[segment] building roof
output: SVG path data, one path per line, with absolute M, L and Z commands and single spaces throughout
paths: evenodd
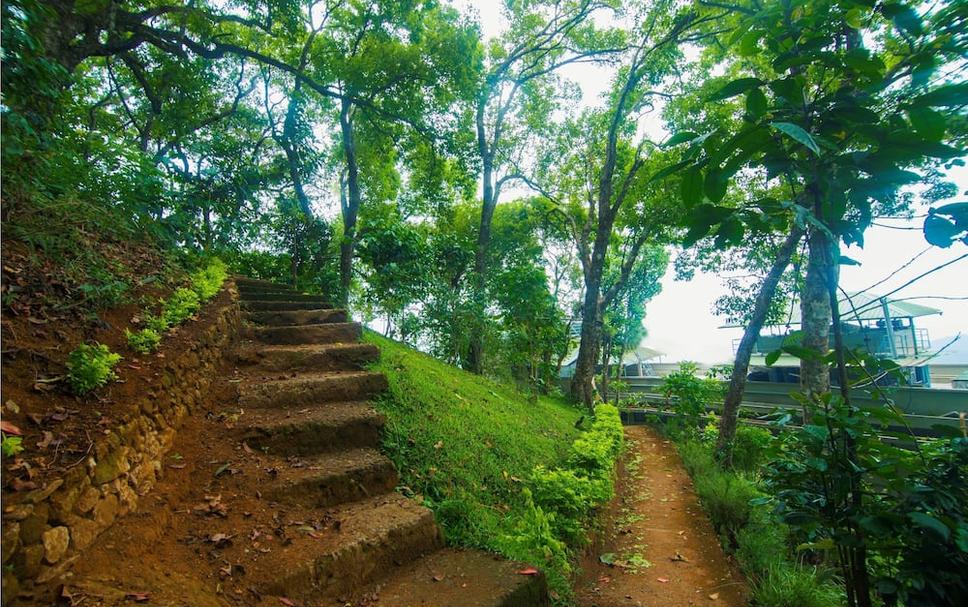
M 880 301 L 882 297 L 876 294 L 868 292 L 855 292 L 839 299 L 839 308 L 841 319 L 845 322 L 852 322 L 884 319 L 883 307 Z M 901 299 L 895 300 L 887 299 L 888 311 L 892 319 L 903 318 L 913 318 L 938 314 L 943 314 L 941 310 Z M 791 303 L 789 316 L 780 322 L 764 326 L 776 326 L 797 325 L 801 324 L 800 302 L 798 298 L 794 298 Z M 728 324 L 721 328 L 733 328 L 746 326 L 742 324 Z
M 623 354 L 622 361 L 622 365 L 631 365 L 645 362 L 665 354 L 657 350 L 640 345 L 638 348 L 629 351 Z M 568 354 L 562 363 L 562 367 L 566 367 L 576 362 L 578 351 L 577 347 L 573 351 Z

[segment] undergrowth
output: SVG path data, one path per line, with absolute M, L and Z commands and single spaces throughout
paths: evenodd
M 564 600 L 570 595 L 570 564 L 576 547 L 584 541 L 581 528 L 596 506 L 612 497 L 612 467 L 620 449 L 622 429 L 616 408 L 600 405 L 590 431 L 575 428 L 583 413 L 560 399 L 542 396 L 534 400 L 508 387 L 449 366 L 398 343 L 366 331 L 363 339 L 380 347 L 381 359 L 372 368 L 388 376 L 389 389 L 377 406 L 388 417 L 383 446 L 400 471 L 405 492 L 412 492 L 433 509 L 449 544 L 481 548 L 542 567 L 555 594 Z
M 114 368 L 121 359 L 121 355 L 111 352 L 107 345 L 99 344 L 90 345 L 81 343 L 68 355 L 67 366 L 68 371 L 67 378 L 73 391 L 77 394 L 85 394 L 103 385 L 116 378 Z
M 734 453 L 734 469 L 724 470 L 714 459 L 715 432 L 705 431 L 697 437 L 682 438 L 676 443 L 684 465 L 692 477 L 697 495 L 720 536 L 724 549 L 735 556 L 751 585 L 753 605 L 757 607 L 833 607 L 842 605 L 842 592 L 832 579 L 829 570 L 809 565 L 797 556 L 788 526 L 780 521 L 765 503 L 764 494 L 760 489 L 757 469 L 769 455 L 770 433 L 764 429 L 740 426 L 737 431 Z

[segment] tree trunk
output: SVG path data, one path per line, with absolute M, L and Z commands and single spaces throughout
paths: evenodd
M 829 256 L 827 249 L 830 245 L 826 236 L 822 231 L 813 228 L 809 236 L 809 253 L 805 281 L 801 296 L 802 346 L 823 356 L 829 351 L 829 337 L 832 319 L 831 303 L 827 291 L 827 264 L 826 260 Z M 801 388 L 807 397 L 812 400 L 830 390 L 830 379 L 827 364 L 819 359 L 803 358 L 800 363 L 800 378 Z
M 357 219 L 361 202 L 358 168 L 352 122 L 350 114 L 352 106 L 350 101 L 346 98 L 341 98 L 340 122 L 342 138 L 342 144 L 347 172 L 346 187 L 347 191 L 346 202 L 342 205 L 343 233 L 342 240 L 340 244 L 340 259 L 339 263 L 340 281 L 339 303 L 344 306 L 348 304 L 349 292 L 352 281 L 352 269 L 355 245 Z
M 485 152 L 482 156 L 482 190 L 483 194 L 482 207 L 478 236 L 475 252 L 474 274 L 471 285 L 475 305 L 479 306 L 476 322 L 472 323 L 466 369 L 476 374 L 483 374 L 484 342 L 484 309 L 486 305 L 485 284 L 487 252 L 490 240 L 492 222 L 496 206 L 493 179 L 493 165 L 492 158 Z
M 601 278 L 604 256 L 596 250 L 591 266 L 586 273 L 585 294 L 582 309 L 582 321 L 579 350 L 575 370 L 570 389 L 573 398 L 583 403 L 592 412 L 594 408 L 595 394 L 593 383 L 602 330 L 600 293 L 601 289 Z
M 748 322 L 736 354 L 732 375 L 725 398 L 719 426 L 719 435 L 717 443 L 717 451 L 724 462 L 729 462 L 738 419 L 739 409 L 744 393 L 751 355 L 773 299 L 778 284 L 803 236 L 803 230 L 794 226 L 776 253 L 775 259 L 756 297 L 752 314 Z
M 610 368 L 611 338 L 604 335 L 604 331 L 603 330 L 602 357 L 602 367 L 603 371 L 601 389 L 602 399 L 606 402 L 608 402 L 608 394 L 610 375 Z

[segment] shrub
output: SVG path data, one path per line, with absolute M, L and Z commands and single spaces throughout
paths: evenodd
M 789 550 L 788 543 L 789 529 L 786 525 L 779 523 L 768 514 L 759 509 L 751 517 L 755 520 L 737 532 L 736 538 L 737 544 L 736 556 L 745 575 L 753 581 L 758 581 L 764 578 L 772 567 L 788 562 L 789 556 Z
M 740 476 L 723 471 L 717 466 L 702 474 L 697 475 L 694 480 L 695 488 L 714 525 L 720 533 L 725 534 L 731 541 L 735 541 L 736 534 L 748 523 L 752 508 L 750 501 L 762 495 L 750 481 Z
M 776 565 L 770 568 L 760 583 L 756 584 L 753 589 L 753 602 L 759 607 L 838 607 L 842 605 L 841 593 L 837 587 L 826 580 L 813 568 L 808 568 L 798 564 L 785 563 Z
M 531 494 L 537 508 L 548 514 L 549 523 L 556 536 L 565 540 L 569 545 L 576 546 L 582 544 L 585 539 L 584 525 L 594 509 L 610 500 L 614 493 L 613 466 L 621 450 L 623 438 L 623 430 L 618 409 L 612 405 L 602 404 L 595 408 L 595 419 L 590 429 L 574 441 L 569 452 L 565 467 L 549 470 L 541 466 L 536 467 L 531 478 Z
M 554 513 L 547 513 L 534 503 L 530 490 L 526 488 L 521 491 L 525 502 L 525 514 L 517 522 L 511 534 L 504 536 L 501 541 L 501 552 L 512 559 L 543 565 L 549 577 L 549 586 L 559 589 L 559 593 L 568 592 L 571 568 L 567 547 L 556 535 L 552 528 L 556 526 Z
M 227 277 L 227 268 L 226 264 L 216 257 L 210 261 L 206 267 L 197 271 L 191 275 L 191 287 L 202 302 L 207 301 L 216 295 Z
M 691 434 L 697 430 L 707 406 L 722 396 L 724 387 L 715 379 L 697 377 L 698 366 L 691 362 L 682 362 L 678 370 L 666 376 L 662 384 L 661 389 L 666 398 L 676 397 L 675 410 L 677 415 L 670 419 L 668 425 L 670 432 L 675 435 L 684 432 Z
M 731 455 L 731 464 L 735 469 L 747 472 L 754 472 L 770 459 L 771 449 L 774 438 L 771 432 L 764 428 L 745 425 L 739 425 L 736 430 Z
M 712 449 L 705 444 L 701 442 L 693 440 L 688 440 L 678 444 L 678 451 L 684 465 L 690 476 L 695 477 L 718 466 L 714 458 Z
M 581 544 L 584 540 L 584 521 L 593 505 L 605 503 L 609 500 L 613 492 L 612 484 L 601 478 L 589 478 L 569 469 L 548 470 L 540 466 L 533 473 L 531 485 L 535 504 L 545 511 L 554 513 L 553 526 L 556 535 L 563 538 L 571 545 Z
M 173 292 L 165 304 L 163 315 L 164 322 L 170 327 L 179 325 L 193 315 L 199 308 L 201 303 L 198 295 L 194 290 L 186 288 L 179 288 Z
M 111 352 L 107 345 L 94 343 L 94 345 L 80 344 L 69 354 L 67 363 L 69 383 L 76 394 L 84 394 L 104 385 L 117 377 L 112 368 L 121 360 L 121 356 Z
M 161 336 L 169 327 L 164 314 L 154 315 L 149 313 L 144 315 L 144 322 L 146 329 L 149 329 Z
M 162 336 L 156 331 L 149 327 L 136 332 L 132 332 L 126 328 L 125 335 L 129 346 L 138 353 L 147 354 L 155 350 L 158 346 Z

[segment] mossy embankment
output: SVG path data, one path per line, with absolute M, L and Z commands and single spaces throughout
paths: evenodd
M 387 416 L 384 447 L 401 472 L 401 484 L 433 509 L 449 543 L 486 549 L 517 559 L 529 561 L 545 570 L 555 595 L 565 597 L 570 591 L 570 562 L 576 542 L 560 532 L 573 521 L 571 512 L 557 511 L 555 506 L 568 500 L 555 495 L 560 491 L 582 499 L 591 486 L 604 498 L 610 497 L 612 467 L 621 439 L 620 424 L 616 436 L 617 413 L 606 420 L 604 434 L 597 420 L 590 431 L 575 427 L 584 412 L 560 398 L 546 397 L 531 399 L 509 387 L 450 366 L 396 342 L 365 331 L 364 340 L 380 347 L 381 357 L 372 369 L 386 374 L 390 388 L 376 406 Z M 588 468 L 588 462 L 575 456 L 576 449 L 589 439 L 608 446 L 600 451 L 602 462 Z M 587 519 L 601 499 L 588 498 L 582 511 L 574 514 L 579 520 Z M 572 486 L 563 488 L 556 479 L 548 480 L 548 470 L 561 471 Z

